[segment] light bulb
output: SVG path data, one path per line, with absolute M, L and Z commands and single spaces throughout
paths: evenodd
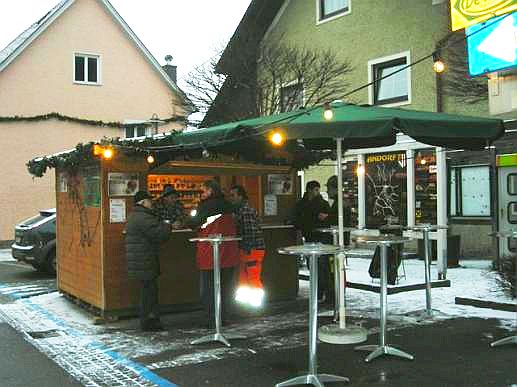
M 444 62 L 442 60 L 438 59 L 439 60 L 434 61 L 433 65 L 433 69 L 436 73 L 440 73 L 444 72 L 446 67 Z
M 105 148 L 102 153 L 102 155 L 104 159 L 109 160 L 113 158 L 114 154 L 114 150 L 111 148 Z
M 285 142 L 285 138 L 284 134 L 278 131 L 276 131 L 271 134 L 270 139 L 271 143 L 276 146 L 280 146 Z
M 333 111 L 329 103 L 325 103 L 324 105 L 324 109 L 323 116 L 326 121 L 330 121 L 333 117 Z
M 356 172 L 358 176 L 364 175 L 365 173 L 365 167 L 363 165 L 359 165 L 357 168 Z
M 155 160 L 154 156 L 150 154 L 150 156 L 149 154 L 147 158 L 147 162 L 148 164 L 152 164 L 156 161 Z

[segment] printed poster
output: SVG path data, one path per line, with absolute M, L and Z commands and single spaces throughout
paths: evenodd
M 293 182 L 291 174 L 269 174 L 267 178 L 268 188 L 268 193 L 274 195 L 289 194 L 293 194 Z
M 139 178 L 138 173 L 108 173 L 108 188 L 109 196 L 125 196 L 134 195 L 139 189 Z
M 110 199 L 110 223 L 121 223 L 126 221 L 126 203 L 125 199 Z

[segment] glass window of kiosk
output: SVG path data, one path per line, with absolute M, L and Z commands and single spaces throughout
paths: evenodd
M 424 223 L 437 224 L 437 191 L 436 180 L 437 176 L 436 157 L 434 149 L 426 149 L 424 150 L 415 150 L 414 155 L 415 181 L 415 219 L 416 223 Z
M 366 183 L 366 226 L 369 228 L 377 228 L 388 223 L 388 219 L 395 224 L 407 224 L 407 159 L 405 151 L 403 152 L 393 152 L 372 154 L 366 155 L 365 171 Z
M 489 166 L 485 165 L 477 165 L 475 166 L 454 166 L 450 168 L 449 187 L 449 199 L 450 215 L 460 217 L 489 217 L 491 214 L 490 191 L 490 181 Z

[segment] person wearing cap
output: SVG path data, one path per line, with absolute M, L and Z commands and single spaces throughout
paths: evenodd
M 167 221 L 171 223 L 173 228 L 179 228 L 185 221 L 185 210 L 182 203 L 179 199 L 179 193 L 170 185 L 168 184 L 164 186 L 164 189 L 158 200 L 156 200 L 154 204 L 154 208 L 160 218 Z
M 151 331 L 163 329 L 160 322 L 160 313 L 158 299 L 158 278 L 160 274 L 159 251 L 160 245 L 169 239 L 171 234 L 171 225 L 159 219 L 152 208 L 152 197 L 148 192 L 138 191 L 134 197 L 135 206 L 128 218 L 125 231 L 125 241 L 128 277 L 141 282 L 141 290 L 139 316 L 141 329 L 145 331 Z

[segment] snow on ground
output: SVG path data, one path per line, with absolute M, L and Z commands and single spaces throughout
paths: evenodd
M 11 249 L 0 249 L 0 262 L 2 262 L 17 261 L 12 257 L 11 253 Z
M 448 268 L 447 277 L 451 283 L 451 287 L 439 288 L 433 288 L 431 292 L 432 308 L 442 313 L 436 313 L 436 319 L 442 319 L 462 317 L 497 318 L 501 320 L 501 326 L 511 330 L 517 327 L 517 313 L 455 304 L 455 297 L 464 297 L 504 303 L 515 303 L 516 301 L 503 291 L 496 280 L 497 274 L 491 270 L 491 261 L 483 260 L 462 260 L 459 268 Z M 411 319 L 408 313 L 424 309 L 426 305 L 425 289 L 388 295 L 388 316 L 389 320 L 400 319 L 408 323 L 418 323 L 415 318 Z M 372 318 L 379 318 L 379 294 L 357 289 L 347 289 L 346 293 L 347 309 L 347 314 L 353 316 L 362 316 Z M 368 284 L 378 284 L 379 280 L 372 281 L 368 273 L 370 259 L 358 258 L 348 258 L 349 265 L 346 271 L 347 281 Z M 406 278 L 401 278 L 397 285 L 407 285 L 425 282 L 424 260 L 412 259 L 404 261 Z M 437 269 L 435 263 L 431 267 L 431 280 L 437 280 Z M 302 281 L 302 291 L 308 293 L 308 281 Z M 402 264 L 399 268 L 399 275 L 403 273 Z

